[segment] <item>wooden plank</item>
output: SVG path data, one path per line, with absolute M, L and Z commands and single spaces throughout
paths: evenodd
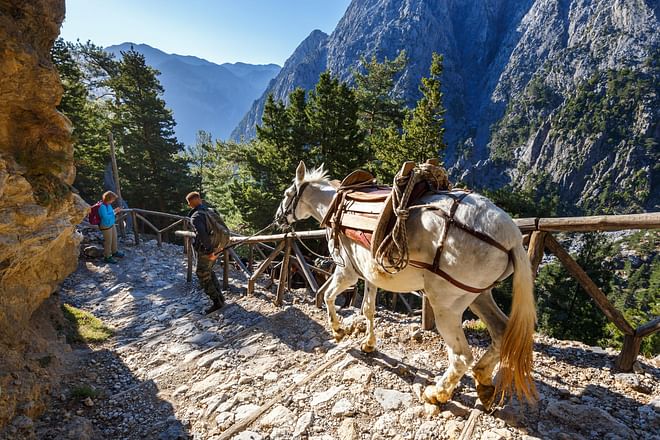
M 157 211 L 153 211 L 139 208 L 128 208 L 123 211 L 129 211 L 127 212 L 133 211 L 139 214 L 146 215 L 151 215 L 169 218 L 178 220 L 182 219 L 186 220 L 189 217 L 179 215 L 161 212 Z
M 223 290 L 228 290 L 229 288 L 229 254 L 228 250 L 224 250 L 222 253 L 223 257 Z
M 407 310 L 408 310 L 408 316 L 412 316 L 414 313 L 410 305 L 405 297 L 405 295 L 400 295 L 399 297 L 402 302 Z
M 623 315 L 612 305 L 605 295 L 591 279 L 588 275 L 570 255 L 561 246 L 552 235 L 547 235 L 545 239 L 545 244 L 548 249 L 557 256 L 564 266 L 580 284 L 584 289 L 593 299 L 609 320 L 615 324 L 617 328 L 627 335 L 633 335 L 634 331 Z
M 242 261 L 240 257 L 234 250 L 230 248 L 230 249 L 227 250 L 230 256 L 244 274 L 249 278 L 252 274 L 250 270 L 248 268 Z
M 161 233 L 163 233 L 182 223 L 185 220 L 181 219 L 175 222 L 164 228 L 159 231 Z
M 317 282 L 310 269 L 299 247 L 296 242 L 292 242 L 292 248 L 296 257 L 298 263 L 310 289 L 313 294 L 317 292 L 319 287 Z
M 349 213 L 344 213 L 341 218 L 341 225 L 350 228 L 369 231 L 374 231 L 378 224 L 378 219 Z
M 539 265 L 542 260 L 545 248 L 545 240 L 546 232 L 535 231 L 531 233 L 529 245 L 528 250 L 528 256 L 530 260 L 531 267 L 533 275 L 535 278 Z
M 537 226 L 538 218 L 518 218 L 513 220 L 521 231 L 523 233 L 528 233 L 537 230 Z
M 283 302 L 283 299 L 287 284 L 287 280 L 289 273 L 289 263 L 291 251 L 291 247 L 292 239 L 288 237 L 285 242 L 285 250 L 284 255 L 280 269 L 280 273 L 275 303 L 277 306 L 281 306 Z
M 192 281 L 193 261 L 193 254 L 194 250 L 192 244 L 192 239 L 188 237 L 186 237 L 186 241 L 187 253 L 186 258 L 187 256 L 187 275 L 186 279 L 188 283 Z
M 193 238 L 196 237 L 196 233 L 191 231 L 187 231 L 177 230 L 179 231 L 175 231 L 175 235 L 177 236 Z
M 234 236 L 230 237 L 230 244 L 239 243 L 244 244 L 266 242 L 274 242 L 283 240 L 288 237 L 296 237 L 302 239 L 326 238 L 326 230 L 312 230 L 310 231 L 299 231 L 299 232 L 268 235 L 259 235 L 250 237 L 242 236 Z
M 471 411 L 467 421 L 464 426 L 459 437 L 459 440 L 471 440 L 474 438 L 473 434 L 476 427 L 478 419 L 482 412 L 481 410 L 475 408 L 471 410 Z
M 433 330 L 435 326 L 435 320 L 434 313 L 427 295 L 424 292 L 422 299 L 422 330 Z
M 644 337 L 656 332 L 660 331 L 660 317 L 656 317 L 655 319 L 645 324 L 638 327 L 635 332 L 635 336 Z
M 623 215 L 608 215 L 581 217 L 547 218 L 539 218 L 538 229 L 551 232 L 569 231 L 574 232 L 599 231 L 610 231 L 632 229 L 656 229 L 660 228 L 660 212 Z
M 385 204 L 384 202 L 374 203 L 362 202 L 354 201 L 350 201 L 346 206 L 346 211 L 354 211 L 358 212 L 375 214 L 379 214 L 383 211 Z
M 162 235 L 160 231 L 158 231 L 156 235 L 157 241 L 157 245 L 160 247 L 162 247 Z
M 266 259 L 257 267 L 252 275 L 248 281 L 247 293 L 249 295 L 253 293 L 255 281 L 259 277 L 278 255 L 280 251 L 284 248 L 286 242 L 281 241 Z
M 159 229 L 155 226 L 148 220 L 145 217 L 138 213 L 136 213 L 136 217 L 138 218 L 144 223 L 148 226 L 156 233 L 158 233 Z

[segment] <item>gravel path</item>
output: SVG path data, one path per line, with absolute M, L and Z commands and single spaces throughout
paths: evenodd
M 356 320 L 357 333 L 337 345 L 330 338 L 324 312 L 315 308 L 311 297 L 303 290 L 286 294 L 283 308 L 272 305 L 272 290 L 259 285 L 254 296 L 245 296 L 246 279 L 232 270 L 231 292 L 227 294 L 228 306 L 206 317 L 202 311 L 210 304 L 195 282 L 185 283 L 185 260 L 180 247 L 165 243 L 161 249 L 152 241 L 124 249 L 127 255 L 117 266 L 105 266 L 97 260 L 81 260 L 78 270 L 65 281 L 60 293 L 62 300 L 93 313 L 116 330 L 116 335 L 105 344 L 74 348 L 75 374 L 68 375 L 61 390 L 56 391 L 50 410 L 28 430 L 17 427 L 16 437 L 59 439 L 293 439 L 519 439 L 660 439 L 660 368 L 652 359 L 638 362 L 635 374 L 615 374 L 613 352 L 538 335 L 535 354 L 536 378 L 542 400 L 533 408 L 513 402 L 488 414 L 477 403 L 473 380 L 466 375 L 450 403 L 438 407 L 421 403 L 418 395 L 427 382 L 444 371 L 447 362 L 442 340 L 436 333 L 419 331 L 420 318 L 377 310 L 378 351 L 369 355 L 360 352 L 358 342 L 364 327 L 358 309 L 348 308 L 340 311 L 345 320 Z M 467 333 L 477 356 L 483 353 L 488 343 L 486 335 Z M 92 387 L 95 395 L 83 399 L 74 392 L 84 386 Z M 468 425 L 474 428 L 467 437 Z

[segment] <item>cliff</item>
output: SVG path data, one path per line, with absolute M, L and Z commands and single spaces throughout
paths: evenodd
M 51 63 L 49 52 L 64 18 L 64 0 L 0 1 L 0 350 L 3 354 L 0 358 L 0 426 L 6 423 L 15 413 L 23 398 L 34 398 L 42 381 L 36 369 L 24 368 L 25 354 L 30 350 L 43 348 L 34 334 L 30 320 L 33 314 L 64 278 L 76 268 L 80 238 L 74 229 L 85 214 L 86 204 L 69 189 L 75 175 L 70 121 L 55 109 L 63 93 L 59 78 Z M 30 415 L 40 406 L 33 402 L 23 412 Z M 30 339 L 30 348 L 24 343 Z
M 638 0 L 354 0 L 333 32 L 310 51 L 308 41 L 303 42 L 233 133 L 234 139 L 254 137 L 254 124 L 259 121 L 265 98 L 269 92 L 282 100 L 295 87 L 311 88 L 315 82 L 309 79 L 326 68 L 344 80 L 351 81 L 351 69 L 356 67 L 361 55 L 394 58 L 400 50 L 406 50 L 410 62 L 396 83 L 396 91 L 412 106 L 419 96 L 418 86 L 420 78 L 426 76 L 433 51 L 445 55 L 443 86 L 445 92 L 447 149 L 444 161 L 455 177 L 474 187 L 497 187 L 509 183 L 520 186 L 534 184 L 541 174 L 547 175 L 567 202 L 576 203 L 587 209 L 591 207 L 587 200 L 594 197 L 594 186 L 621 187 L 630 173 L 638 177 L 626 184 L 631 188 L 642 187 L 634 201 L 635 208 L 655 209 L 657 198 L 642 196 L 659 192 L 652 168 L 658 157 L 639 145 L 655 145 L 659 142 L 657 108 L 657 75 L 647 72 L 655 86 L 634 97 L 640 115 L 634 120 L 617 121 L 615 114 L 603 127 L 576 134 L 567 119 L 550 121 L 589 78 L 609 72 L 653 70 L 645 66 L 660 50 L 658 1 Z M 628 140 L 626 147 L 615 142 L 592 146 L 596 137 L 609 138 L 612 124 L 621 126 Z M 573 167 L 561 153 L 568 148 L 577 156 L 587 155 L 589 159 Z M 599 82 L 598 92 L 606 85 L 607 79 Z M 522 153 L 533 143 L 535 148 L 527 154 Z M 571 141 L 556 143 L 557 136 Z M 580 108 L 586 109 L 589 103 L 582 103 Z

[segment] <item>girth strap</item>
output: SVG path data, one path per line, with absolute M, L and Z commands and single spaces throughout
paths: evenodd
M 454 217 L 459 205 L 471 192 L 467 191 L 457 196 L 449 192 L 443 193 L 454 200 L 448 213 L 446 213 L 436 206 L 416 206 L 410 208 L 423 208 L 440 211 L 445 220 L 440 242 L 435 254 L 434 259 L 432 264 L 418 261 L 410 260 L 409 264 L 415 267 L 428 270 L 440 276 L 457 287 L 463 290 L 474 293 L 479 293 L 493 287 L 497 282 L 483 288 L 476 288 L 465 284 L 452 277 L 440 268 L 442 254 L 449 230 L 452 225 L 472 235 L 506 253 L 510 257 L 509 250 L 488 235 L 475 230 L 471 227 L 456 221 Z
M 489 286 L 481 288 L 472 287 L 461 282 L 452 277 L 447 273 L 438 267 L 431 264 L 413 260 L 410 260 L 409 263 L 411 266 L 427 270 L 432 272 L 440 276 L 455 286 L 463 290 L 474 293 L 480 293 L 493 287 L 497 284 L 497 281 Z

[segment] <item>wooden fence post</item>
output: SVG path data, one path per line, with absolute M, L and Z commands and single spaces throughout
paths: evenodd
M 194 251 L 193 246 L 193 241 L 191 237 L 186 237 L 186 248 L 185 248 L 187 260 L 187 282 L 192 282 L 193 262 L 193 255 Z M 191 228 L 187 221 L 184 224 L 186 229 Z
M 624 335 L 624 341 L 622 349 L 615 362 L 617 369 L 626 372 L 632 371 L 633 365 L 636 360 L 640 350 L 642 338 L 635 335 Z
M 280 269 L 280 274 L 275 303 L 277 306 L 281 306 L 283 302 L 284 293 L 286 289 L 289 272 L 289 263 L 291 251 L 292 238 L 287 238 L 286 240 L 284 256 L 282 262 Z
M 545 239 L 547 232 L 535 231 L 531 233 L 528 250 L 528 256 L 530 260 L 531 267 L 533 276 L 535 279 L 538 268 L 542 259 L 545 248 Z
M 252 294 L 254 290 L 254 285 L 256 280 L 265 270 L 279 254 L 279 252 L 283 249 L 285 245 L 285 241 L 281 241 L 275 248 L 267 258 L 257 267 L 252 275 L 248 281 L 247 292 L 248 296 Z
M 306 262 L 304 256 L 296 243 L 293 240 L 291 245 L 298 263 L 312 293 L 315 295 L 319 288 L 317 281 Z
M 137 222 L 137 216 L 135 212 L 131 211 L 130 213 L 133 226 L 134 243 L 135 247 L 139 245 L 139 228 Z
M 228 290 L 229 288 L 229 254 L 228 250 L 224 250 L 223 253 L 223 290 Z

